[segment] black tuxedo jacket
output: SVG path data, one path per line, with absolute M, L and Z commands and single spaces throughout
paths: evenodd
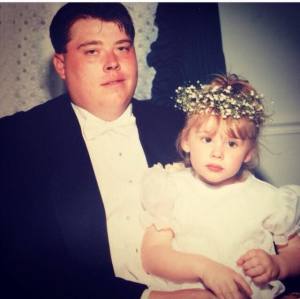
M 1 200 L 0 207 L 1 243 L 0 266 L 1 280 L 0 297 L 5 298 L 28 298 L 33 299 L 54 298 L 114 298 L 138 299 L 146 286 L 115 278 L 111 261 L 106 226 L 106 219 L 103 205 L 89 156 L 82 136 L 80 127 L 67 95 L 63 95 L 25 112 L 2 118 L 0 122 L 0 184 Z M 183 124 L 182 114 L 155 106 L 148 101 L 133 101 L 133 112 L 135 116 L 141 141 L 149 166 L 157 162 L 168 163 L 178 159 L 175 147 L 175 139 L 179 130 Z

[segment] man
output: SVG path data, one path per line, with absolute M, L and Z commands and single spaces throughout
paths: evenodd
M 56 71 L 65 82 L 68 93 L 27 111 L 0 120 L 1 154 L 1 210 L 0 214 L 1 240 L 1 292 L 7 298 L 83 298 L 131 298 L 170 298 L 210 298 L 209 293 L 189 289 L 173 293 L 155 292 L 147 293 L 145 285 L 124 280 L 115 276 L 134 279 L 134 273 L 139 270 L 139 244 L 142 234 L 138 227 L 138 183 L 144 170 L 158 162 L 165 164 L 176 160 L 175 139 L 183 120 L 182 115 L 155 107 L 148 101 L 140 102 L 132 99 L 137 84 L 137 64 L 134 46 L 134 27 L 126 9 L 119 3 L 96 3 L 88 4 L 72 3 L 64 6 L 57 12 L 50 27 L 50 34 L 55 53 L 53 60 Z M 132 257 L 133 247 L 136 251 Z

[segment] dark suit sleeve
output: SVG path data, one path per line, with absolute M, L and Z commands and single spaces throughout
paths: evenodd
M 0 294 L 1 298 L 10 299 L 30 298 L 31 299 L 67 299 L 65 298 L 74 299 L 100 299 L 104 298 L 111 299 L 140 299 L 143 292 L 146 288 L 146 286 L 136 283 L 113 277 L 110 279 L 100 280 L 96 283 L 95 281 L 91 282 L 77 281 L 75 285 L 71 285 L 66 281 L 61 281 L 61 286 L 56 285 L 49 283 L 51 279 L 44 285 L 38 284 L 31 282 L 25 286 L 20 284 L 18 280 L 15 280 L 2 270 L 1 271 L 1 290 Z
M 62 227 L 57 220 L 59 211 L 53 201 L 56 190 L 53 190 L 53 184 L 49 184 L 50 169 L 46 167 L 46 156 L 51 157 L 51 152 L 61 145 L 57 144 L 49 149 L 49 132 L 41 129 L 43 138 L 35 132 L 34 114 L 18 114 L 18 115 L 0 120 L 0 227 L 0 297 L 7 299 L 19 299 L 23 298 L 38 299 L 95 299 L 99 298 L 126 299 L 139 299 L 146 286 L 114 277 L 110 262 L 104 259 L 100 263 L 97 258 L 90 263 L 86 263 L 85 257 L 90 252 L 88 246 L 86 255 L 82 255 L 82 259 L 76 258 L 62 233 Z M 99 249 L 99 257 L 108 255 L 101 245 Z M 72 230 L 76 236 L 77 231 Z M 67 196 L 64 192 L 63 199 Z M 73 187 L 73 181 L 69 183 Z M 71 203 L 70 208 L 75 207 Z M 53 132 L 57 135 L 59 131 Z
M 141 296 L 143 292 L 146 288 L 146 287 L 147 286 L 136 283 L 127 281 L 120 278 L 117 278 L 113 277 L 112 279 L 105 281 L 100 282 L 95 291 L 91 293 L 89 298 L 96 298 L 94 295 L 99 294 L 99 298 L 106 298 L 127 299 L 140 299 Z

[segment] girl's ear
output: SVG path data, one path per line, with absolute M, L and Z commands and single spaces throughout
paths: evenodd
M 181 147 L 185 153 L 189 153 L 190 152 L 190 148 L 188 140 L 188 138 L 186 137 L 182 139 L 181 142 Z
M 55 53 L 53 57 L 53 64 L 56 71 L 60 77 L 60 78 L 64 80 L 66 79 L 65 72 L 65 65 L 64 56 L 63 54 L 59 54 Z
M 250 162 L 253 158 L 255 154 L 255 150 L 256 152 L 255 148 L 253 148 L 249 150 L 245 157 L 243 162 L 246 163 Z

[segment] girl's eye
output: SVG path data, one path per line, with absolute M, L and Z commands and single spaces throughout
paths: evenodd
M 210 143 L 212 140 L 212 138 L 210 137 L 202 137 L 201 140 L 203 143 Z
M 232 148 L 234 148 L 238 146 L 237 142 L 233 141 L 228 141 L 228 146 Z

